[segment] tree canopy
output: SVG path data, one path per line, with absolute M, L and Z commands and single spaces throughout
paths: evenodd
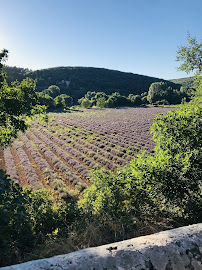
M 182 61 L 183 63 L 179 66 L 179 70 L 182 70 L 187 72 L 187 74 L 193 71 L 195 71 L 195 77 L 194 81 L 193 86 L 196 90 L 197 91 L 193 92 L 193 96 L 195 97 L 192 101 L 192 103 L 196 103 L 201 106 L 202 102 L 202 41 L 198 42 L 194 36 L 194 38 L 189 35 L 188 35 L 187 39 L 189 44 L 188 46 L 180 46 L 177 53 L 177 61 Z
M 6 145 L 10 143 L 12 139 L 17 137 L 17 133 L 20 131 L 24 132 L 28 127 L 26 119 L 29 117 L 39 113 L 45 113 L 45 107 L 37 105 L 38 101 L 37 95 L 35 91 L 36 86 L 36 82 L 32 79 L 29 78 L 25 79 L 21 82 L 16 81 L 12 82 L 10 86 L 7 84 L 6 79 L 5 73 L 3 71 L 3 62 L 7 59 L 8 55 L 8 50 L 3 50 L 0 54 L 0 145 Z
M 197 37 L 192 37 L 188 34 L 187 40 L 188 40 L 189 45 L 187 46 L 181 46 L 178 48 L 177 55 L 177 61 L 182 61 L 183 63 L 179 66 L 179 70 L 185 71 L 188 73 L 192 72 L 193 71 L 202 72 L 202 41 L 198 42 L 196 38 Z

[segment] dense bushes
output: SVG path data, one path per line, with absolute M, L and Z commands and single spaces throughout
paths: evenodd
M 95 106 L 99 108 L 108 108 L 132 106 L 138 106 L 147 104 L 147 100 L 144 98 L 144 94 L 143 96 L 130 94 L 128 97 L 120 95 L 121 94 L 117 92 L 110 94 L 112 95 L 107 95 L 103 92 L 88 92 L 84 97 L 78 100 L 78 102 L 81 106 L 85 108 L 89 108 Z
M 21 253 L 24 251 L 29 250 L 29 248 L 33 246 L 34 240 L 34 235 L 31 228 L 30 220 L 26 213 L 26 209 L 27 199 L 24 193 L 20 187 L 16 184 L 0 169 L 0 233 L 0 266 L 2 266 L 11 263 L 20 257 Z
M 189 101 L 193 90 L 181 87 L 180 90 L 176 89 L 173 89 L 171 85 L 167 83 L 163 82 L 155 82 L 157 83 L 152 83 L 147 94 L 147 92 L 145 92 L 140 95 L 129 94 L 128 97 L 124 96 L 117 92 L 112 93 L 111 95 L 107 95 L 103 92 L 89 92 L 82 98 L 77 101 L 82 107 L 87 108 L 95 106 L 99 108 L 108 108 L 128 106 L 138 106 L 150 104 L 158 105 L 181 104 L 182 100 Z
M 32 250 L 37 245 L 44 242 L 48 237 L 59 236 L 68 233 L 69 226 L 74 222 L 79 215 L 79 213 L 76 202 L 73 198 L 70 198 L 66 201 L 56 201 L 50 193 L 46 190 L 31 191 L 27 189 L 22 189 L 19 185 L 15 183 L 0 169 L 0 250 L 0 266 L 17 263 L 24 260 L 24 256 Z
M 192 93 L 193 89 L 185 88 L 181 87 L 180 90 L 172 88 L 171 83 L 169 84 L 165 82 L 156 82 L 151 84 L 148 92 L 145 92 L 140 95 L 129 94 L 128 96 L 122 96 L 119 92 L 115 92 L 108 96 L 105 92 L 87 92 L 84 97 L 80 98 L 78 101 L 74 100 L 74 104 L 78 103 L 84 108 L 96 107 L 99 108 L 108 108 L 128 106 L 139 106 L 148 104 L 148 103 L 157 105 L 180 104 L 182 100 L 189 101 Z M 38 92 L 39 102 L 40 105 L 46 105 L 47 109 L 64 108 L 69 107 L 73 105 L 73 98 L 69 96 L 62 92 L 58 86 L 53 85 L 39 93 Z
M 54 109 L 71 107 L 73 104 L 73 98 L 65 94 L 61 94 L 59 87 L 52 85 L 54 86 L 51 86 L 47 89 L 39 93 L 37 93 L 38 97 L 38 103 L 41 105 L 45 105 L 47 109 Z
M 187 105 L 178 110 L 179 111 L 168 112 L 168 116 L 158 116 L 152 127 L 154 141 L 156 142 L 156 155 L 158 156 L 163 155 L 167 160 L 166 172 L 169 172 L 170 176 L 167 179 L 162 177 L 158 182 L 162 182 L 162 190 L 166 195 L 167 199 L 177 202 L 178 206 L 182 209 L 184 217 L 189 218 L 191 222 L 202 221 L 202 216 L 200 213 L 202 205 L 201 195 L 202 163 L 202 150 L 201 146 L 202 142 L 202 124 L 201 120 L 202 116 L 202 109 L 200 105 L 196 106 Z M 170 189 L 174 192 L 169 191 Z

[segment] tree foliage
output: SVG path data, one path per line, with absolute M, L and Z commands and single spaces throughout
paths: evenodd
M 59 87 L 62 93 L 72 96 L 74 100 L 77 100 L 85 95 L 88 91 L 94 92 L 98 92 L 102 91 L 109 95 L 116 91 L 117 91 L 123 96 L 127 96 L 130 94 L 139 95 L 144 92 L 148 90 L 149 86 L 154 82 L 162 81 L 161 79 L 135 74 L 105 69 L 101 68 L 79 67 L 58 67 L 52 68 L 39 70 L 35 71 L 24 72 L 24 78 L 29 77 L 33 79 L 37 79 L 37 91 L 41 92 L 45 89 L 48 89 L 50 85 L 55 85 Z M 10 81 L 18 79 L 19 81 L 22 77 L 22 73 L 21 70 L 18 77 L 15 71 L 15 75 L 12 71 L 12 68 L 6 68 L 8 75 L 8 80 Z M 173 88 L 179 88 L 181 85 L 177 85 Z
M 47 109 L 54 109 L 55 107 L 55 102 L 54 98 L 53 98 L 47 94 L 44 94 L 43 92 L 39 92 L 41 93 L 38 93 L 38 99 L 39 105 L 45 105 Z
M 193 86 L 196 90 L 193 94 L 194 98 L 191 102 L 198 105 L 196 106 L 201 106 L 202 102 L 202 41 L 198 42 L 194 36 L 194 38 L 189 35 L 188 35 L 187 39 L 189 44 L 188 46 L 180 46 L 177 53 L 177 61 L 182 61 L 183 63 L 179 66 L 179 70 L 182 70 L 187 72 L 187 74 L 193 71 L 195 71 L 195 77 L 194 81 Z
M 92 104 L 89 99 L 83 98 L 82 98 L 80 99 L 79 100 L 80 105 L 81 103 L 81 107 L 85 108 L 89 108 L 93 105 Z
M 26 211 L 27 198 L 25 194 L 20 186 L 16 184 L 0 169 L 0 233 L 0 266 L 8 264 L 16 260 L 20 253 L 29 249 L 34 243 L 34 236 L 31 228 L 30 219 Z
M 52 85 L 48 87 L 48 89 L 43 90 L 42 93 L 45 94 L 46 94 L 52 97 L 53 98 L 54 98 L 61 94 L 60 88 L 59 87 L 55 85 Z
M 193 71 L 197 71 L 201 73 L 202 71 L 202 41 L 198 42 L 196 38 L 197 37 L 192 37 L 188 34 L 187 38 L 189 45 L 187 46 L 181 46 L 178 48 L 177 55 L 177 61 L 181 61 L 184 62 L 180 65 L 179 70 L 185 71 L 188 73 L 192 72 Z
M 73 103 L 73 101 L 72 97 L 69 96 L 65 94 L 60 94 L 62 95 L 59 95 L 54 99 L 56 108 L 62 108 L 71 107 Z
M 23 252 L 33 246 L 35 237 L 32 227 L 31 217 L 27 212 L 27 206 L 29 203 L 29 192 L 23 191 L 21 187 L 13 182 L 5 173 L 3 170 L 0 170 L 0 229 L 1 233 L 0 238 L 0 265 L 4 265 L 14 261 L 21 256 Z M 37 95 L 35 91 L 35 81 L 29 78 L 26 79 L 21 82 L 14 81 L 9 87 L 5 78 L 5 74 L 3 71 L 3 63 L 6 59 L 8 54 L 8 50 L 3 50 L 0 54 L 0 146 L 6 146 L 11 143 L 13 138 L 16 138 L 19 131 L 23 132 L 28 128 L 27 117 L 33 116 L 37 113 L 44 113 L 45 108 L 38 105 L 36 105 L 38 101 Z
M 165 177 L 161 176 L 158 180 L 161 185 L 162 192 L 165 192 L 167 199 L 177 202 L 178 206 L 186 213 L 187 217 L 193 220 L 199 221 L 202 217 L 200 213 L 202 205 L 201 195 L 202 163 L 202 150 L 201 146 L 202 138 L 202 124 L 201 120 L 202 116 L 202 110 L 200 107 L 187 105 L 178 110 L 169 112 L 167 116 L 159 115 L 152 126 L 153 138 L 156 143 L 156 148 L 155 157 L 165 157 L 166 159 Z M 192 213 L 187 213 L 191 209 L 187 209 L 188 204 L 192 208 Z
M 107 107 L 106 100 L 104 97 L 99 97 L 101 98 L 98 98 L 96 103 L 96 107 L 100 108 L 104 108 Z
M 147 99 L 150 102 L 148 103 L 161 104 L 159 103 L 166 104 L 180 104 L 183 97 L 184 98 L 188 97 L 186 93 L 172 88 L 168 83 L 162 82 L 154 82 L 156 83 L 152 83 L 150 87 L 148 92 Z
M 34 115 L 38 113 L 45 113 L 45 108 L 40 106 L 36 105 L 38 100 L 35 90 L 36 85 L 35 81 L 29 78 L 26 79 L 21 82 L 14 81 L 9 87 L 6 81 L 4 72 L 3 71 L 3 66 L 2 62 L 6 59 L 8 52 L 5 50 L 0 53 L 0 128 L 0 145 L 6 145 L 10 143 L 12 139 L 17 137 L 17 133 L 20 131 L 24 132 L 28 127 L 26 120 L 26 118 Z

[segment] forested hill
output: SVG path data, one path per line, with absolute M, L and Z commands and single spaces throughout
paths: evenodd
M 140 94 L 149 90 L 150 85 L 154 82 L 165 81 L 165 80 L 157 78 L 141 75 L 130 73 L 123 72 L 101 68 L 85 67 L 58 67 L 33 71 L 26 69 L 6 66 L 5 70 L 7 73 L 7 79 L 8 83 L 17 79 L 17 80 L 21 81 L 23 78 L 30 77 L 37 80 L 37 91 L 41 91 L 48 88 L 51 85 L 58 85 L 63 92 L 75 98 L 79 98 L 85 95 L 89 91 L 101 91 L 110 94 L 114 92 L 118 92 L 122 95 L 128 96 L 130 93 L 135 94 Z M 176 85 L 175 83 L 169 82 L 175 89 L 179 89 L 180 85 Z
M 194 77 L 189 77 L 185 78 L 182 78 L 170 80 L 172 82 L 176 84 L 180 84 L 181 85 L 184 87 L 188 88 L 192 88 L 193 87 Z

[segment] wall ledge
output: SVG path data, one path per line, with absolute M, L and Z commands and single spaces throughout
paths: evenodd
M 51 258 L 38 260 L 0 268 L 3 270 L 130 270 L 202 270 L 202 223 L 199 224 L 191 225 L 154 234 L 114 243 L 92 248 L 89 248 L 63 255 L 55 256 Z

